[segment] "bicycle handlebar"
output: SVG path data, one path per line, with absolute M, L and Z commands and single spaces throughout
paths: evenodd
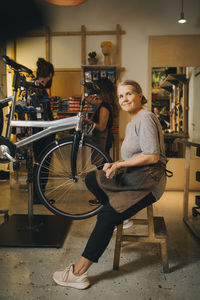
M 25 88 L 28 89 L 37 87 L 37 88 L 41 89 L 45 89 L 45 88 L 42 84 L 41 85 L 39 81 L 35 79 L 32 81 L 27 81 L 25 77 L 21 77 L 21 80 L 20 85 Z
M 16 71 L 20 71 L 25 72 L 31 75 L 33 74 L 32 70 L 20 64 L 19 64 L 13 60 L 8 57 L 9 56 L 4 55 L 3 57 L 2 55 L 2 59 L 6 64 L 11 66 L 11 68 L 12 68 Z

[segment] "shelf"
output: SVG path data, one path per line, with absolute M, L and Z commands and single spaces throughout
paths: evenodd
M 93 69 L 116 69 L 121 71 L 125 71 L 125 68 L 123 67 L 119 67 L 116 65 L 82 65 L 82 68 Z
M 61 115 L 78 114 L 79 110 L 77 111 L 58 111 L 57 114 L 58 116 Z M 85 113 L 92 114 L 95 112 L 93 111 L 84 111 Z
M 96 69 L 97 68 L 107 68 L 105 69 L 109 68 L 107 69 L 112 68 L 117 68 L 117 66 L 115 65 L 82 65 L 82 68 Z
M 172 87 L 173 85 L 178 86 L 180 84 L 185 84 L 187 83 L 187 79 L 185 74 L 169 74 L 163 82 L 161 82 L 160 87 L 165 89 L 171 92 L 172 91 Z
M 173 75 L 169 75 L 169 80 L 172 80 L 176 86 L 177 85 L 180 83 L 185 84 L 187 83 L 187 79 L 185 74 L 171 74 Z
M 189 139 L 185 138 L 187 139 L 181 139 L 176 142 L 182 143 L 188 146 L 189 146 L 198 147 L 196 148 L 200 147 L 200 141 L 198 140 L 193 140 Z
M 188 79 L 186 78 L 186 74 L 178 74 L 177 75 L 175 71 L 171 71 L 171 73 L 167 72 L 163 76 L 158 77 L 154 76 L 155 81 L 152 84 L 154 88 L 152 90 L 152 108 L 157 107 L 160 111 L 160 119 L 161 123 L 164 133 L 164 137 L 166 149 L 166 153 L 168 157 L 184 157 L 184 151 L 185 147 L 178 145 L 174 142 L 179 139 L 184 139 L 188 137 Z M 153 79 L 153 73 L 152 75 L 152 81 Z
M 169 101 L 170 99 L 170 97 L 169 92 L 166 91 L 160 88 L 156 88 L 158 89 L 152 89 L 152 102 L 155 101 Z
M 170 93 L 172 92 L 172 84 L 168 81 L 166 79 L 160 84 L 160 88 L 164 89 Z
M 173 133 L 165 133 L 164 131 L 164 138 L 170 138 L 168 139 L 173 138 L 174 139 L 178 138 L 183 139 L 187 138 L 187 134 L 183 133 L 175 133 L 177 132 Z

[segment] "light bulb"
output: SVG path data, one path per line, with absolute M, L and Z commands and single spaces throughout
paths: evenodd
M 182 19 L 182 18 L 177 21 L 181 24 L 182 24 L 186 23 L 186 19 Z
M 181 24 L 187 23 L 186 22 L 186 20 L 184 16 L 183 5 L 183 0 L 182 1 L 182 8 L 180 16 L 180 19 L 177 21 Z

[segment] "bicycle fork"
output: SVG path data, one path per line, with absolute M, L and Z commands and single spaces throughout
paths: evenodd
M 77 160 L 78 152 L 80 144 L 81 138 L 81 132 L 79 131 L 75 131 L 74 136 L 72 147 L 71 154 L 71 163 L 72 179 L 75 183 L 76 182 L 78 181 L 77 172 Z
M 78 181 L 77 170 L 77 159 L 79 147 L 83 146 L 82 145 L 83 140 L 82 125 L 83 119 L 85 116 L 84 112 L 83 111 L 83 100 L 81 104 L 81 108 L 79 114 L 78 112 L 78 116 L 79 120 L 78 121 L 75 129 L 73 141 L 71 155 L 71 163 L 72 179 L 75 183 L 76 182 Z

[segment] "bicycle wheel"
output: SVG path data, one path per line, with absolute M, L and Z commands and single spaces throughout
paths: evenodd
M 94 196 L 87 188 L 85 184 L 85 178 L 87 173 L 101 167 L 106 162 L 111 162 L 111 158 L 93 142 L 88 139 L 84 139 L 82 146 L 78 148 L 77 163 L 77 176 L 76 181 L 73 180 L 71 174 L 71 151 L 73 142 L 73 138 L 66 138 L 55 141 L 47 147 L 38 159 L 39 160 L 35 163 L 34 178 L 35 189 L 38 195 L 49 210 L 55 214 L 60 215 L 74 219 L 83 219 L 91 217 L 97 214 L 102 207 L 101 205 L 92 208 L 88 202 L 89 200 L 94 198 Z

